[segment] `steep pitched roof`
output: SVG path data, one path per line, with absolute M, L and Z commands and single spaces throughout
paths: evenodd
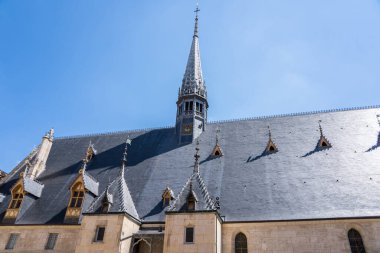
M 199 157 L 200 159 L 199 150 L 199 141 L 197 141 L 196 154 L 194 155 L 195 159 L 194 168 L 192 174 L 185 184 L 178 196 L 171 206 L 169 207 L 169 211 L 188 211 L 187 203 L 189 198 L 193 198 L 196 202 L 194 210 L 196 211 L 215 210 L 215 205 L 200 174 Z
M 216 210 L 214 203 L 200 174 L 196 172 L 191 175 L 187 181 L 176 199 L 171 207 L 169 207 L 169 211 L 186 211 L 186 206 L 189 195 L 192 195 L 196 200 L 196 205 L 195 210 L 198 211 L 212 210 Z
M 101 194 L 98 198 L 97 197 L 86 212 L 89 213 L 94 213 L 99 212 L 104 201 L 106 201 L 111 205 L 107 212 L 116 213 L 127 213 L 137 219 L 139 219 L 136 209 L 125 179 L 125 168 L 127 161 L 127 153 L 129 141 L 126 142 L 123 157 L 122 164 L 120 168 L 120 172 L 116 179 L 111 182 Z
M 92 193 L 96 196 L 98 196 L 99 190 L 99 182 L 92 176 L 87 172 L 85 171 L 83 171 L 83 180 L 85 189 Z
M 224 156 L 213 159 L 201 159 L 200 164 L 201 168 L 200 175 L 206 185 L 210 197 L 214 199 L 219 198 L 221 215 L 225 216 L 227 221 L 257 221 L 380 216 L 380 194 L 380 162 L 379 127 L 376 116 L 380 113 L 380 107 L 298 114 L 228 121 L 208 124 L 206 130 L 200 137 L 200 157 L 208 157 L 215 145 L 215 130 L 221 128 L 220 142 L 223 147 Z M 194 162 L 191 156 L 196 144 L 178 145 L 173 128 L 157 129 L 73 137 L 58 138 L 54 140 L 45 170 L 38 179 L 45 185 L 41 195 L 17 222 L 17 224 L 43 224 L 62 223 L 70 196 L 69 187 L 78 174 L 78 169 L 90 139 L 96 145 L 98 153 L 87 166 L 87 170 L 99 183 L 99 193 L 104 192 L 111 179 L 117 178 L 120 172 L 120 156 L 124 149 L 125 140 L 129 135 L 134 141 L 128 152 L 128 165 L 125 171 L 125 180 L 137 213 L 142 221 L 165 221 L 165 209 L 162 204 L 162 189 L 169 185 L 177 197 L 193 172 Z M 0 215 L 5 211 L 10 200 L 10 189 L 18 179 L 18 173 L 15 173 L 0 186 L 0 193 L 6 196 L 0 207 Z M 279 152 L 266 156 L 261 156 L 263 149 L 268 142 L 267 129 L 268 124 L 275 135 L 275 141 L 279 148 Z M 315 147 L 320 135 L 318 124 L 321 119 L 323 123 L 323 132 L 333 144 L 332 148 L 316 151 Z M 202 195 L 196 192 L 197 198 L 201 199 Z M 194 186 L 198 178 L 193 178 Z

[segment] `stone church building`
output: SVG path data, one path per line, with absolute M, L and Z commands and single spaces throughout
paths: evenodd
M 255 118 L 209 123 L 207 119 L 209 104 L 207 90 L 202 73 L 199 43 L 197 14 L 191 48 L 183 80 L 178 95 L 175 127 L 68 137 L 54 138 L 54 131 L 50 130 L 34 150 L 8 174 L 0 172 L 0 252 L 114 253 L 269 253 L 300 252 L 347 253 L 380 252 L 380 130 L 379 121 L 380 107 L 357 108 Z

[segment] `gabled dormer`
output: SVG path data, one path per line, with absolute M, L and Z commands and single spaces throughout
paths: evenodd
M 44 185 L 28 176 L 28 167 L 26 170 L 20 174 L 19 178 L 10 190 L 11 195 L 11 199 L 8 205 L 8 207 L 4 216 L 3 223 L 14 223 L 19 215 L 23 213 L 32 205 L 34 201 L 41 196 Z
M 269 126 L 268 127 L 268 134 L 269 138 L 265 149 L 265 154 L 270 154 L 278 152 L 278 151 L 277 147 L 272 138 L 271 130 Z
M 320 123 L 322 122 L 320 120 L 319 122 L 319 126 L 320 136 L 317 146 L 320 149 L 328 149 L 332 147 L 332 146 L 328 140 L 323 133 L 323 131 L 322 127 Z
M 209 193 L 205 183 L 202 178 L 200 174 L 199 159 L 199 148 L 197 144 L 196 151 L 194 168 L 192 174 L 186 182 L 178 196 L 170 207 L 168 212 L 183 212 L 206 211 L 216 211 L 216 206 Z
M 223 151 L 219 142 L 219 135 L 220 131 L 221 130 L 217 129 L 215 145 L 212 151 L 210 156 L 213 158 L 215 158 L 220 157 L 224 155 L 223 152 Z
M 89 205 L 98 194 L 99 186 L 99 182 L 94 178 L 86 171 L 87 165 L 87 151 L 86 153 L 86 157 L 83 161 L 82 167 L 79 171 L 78 175 L 71 185 L 70 188 L 70 197 L 66 211 L 65 218 L 65 223 L 77 223 L 80 219 L 83 210 L 87 209 Z
M 164 208 L 170 205 L 172 200 L 174 200 L 175 199 L 174 194 L 174 193 L 171 188 L 167 187 L 166 187 L 162 195 L 162 199 L 163 205 Z
M 119 175 L 111 182 L 107 186 L 105 190 L 96 198 L 86 210 L 86 213 L 96 214 L 103 213 L 120 213 L 127 214 L 137 220 L 139 219 L 138 214 L 136 209 L 127 184 L 125 178 L 125 169 L 127 161 L 127 153 L 128 145 L 131 144 L 131 140 L 128 139 L 126 143 Z

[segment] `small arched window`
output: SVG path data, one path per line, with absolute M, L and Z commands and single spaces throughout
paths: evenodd
M 247 243 L 247 237 L 242 233 L 238 233 L 235 238 L 235 253 L 246 253 L 248 252 Z
M 84 194 L 84 188 L 82 183 L 81 182 L 77 182 L 72 188 L 71 198 L 69 206 L 71 208 L 81 208 L 83 202 Z
M 350 229 L 348 232 L 348 237 L 352 253 L 365 253 L 365 250 L 362 238 L 360 234 L 357 230 L 353 229 Z
M 23 188 L 21 185 L 19 185 L 15 187 L 12 192 L 12 200 L 9 206 L 9 209 L 16 209 L 20 208 L 24 195 Z

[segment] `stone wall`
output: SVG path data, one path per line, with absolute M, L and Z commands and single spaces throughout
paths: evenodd
M 348 231 L 352 228 L 356 229 L 362 236 L 367 253 L 376 252 L 380 252 L 380 220 L 376 219 L 359 219 L 355 220 L 338 220 L 286 222 L 247 223 L 223 223 L 223 253 L 234 253 L 234 238 L 239 232 L 243 232 L 247 236 L 249 253 L 299 253 L 319 252 L 328 253 L 350 253 L 351 251 L 347 235 Z
M 138 230 L 139 226 L 133 222 L 123 215 L 109 214 L 107 215 L 98 215 L 84 216 L 82 223 L 80 234 L 78 241 L 78 245 L 75 252 L 78 253 L 109 253 L 128 252 L 132 235 L 132 234 Z M 95 238 L 96 230 L 98 226 L 105 226 L 105 231 L 104 238 L 102 242 L 95 242 Z
M 55 245 L 54 252 L 59 253 L 74 253 L 77 244 L 77 240 L 80 230 L 80 225 L 60 226 L 21 226 L 17 226 L 0 226 L 0 252 L 12 252 L 16 253 L 33 252 L 37 253 L 41 252 L 46 252 L 45 248 L 47 241 L 49 233 L 59 233 L 58 238 Z M 15 246 L 14 250 L 10 251 L 4 250 L 9 238 L 11 233 L 18 233 L 20 234 Z
M 215 213 L 196 213 L 180 213 L 170 214 L 166 216 L 164 247 L 164 253 L 195 253 L 197 252 L 202 253 L 211 253 L 216 252 L 217 246 L 217 223 L 219 222 Z M 185 243 L 185 227 L 194 227 L 194 243 Z

